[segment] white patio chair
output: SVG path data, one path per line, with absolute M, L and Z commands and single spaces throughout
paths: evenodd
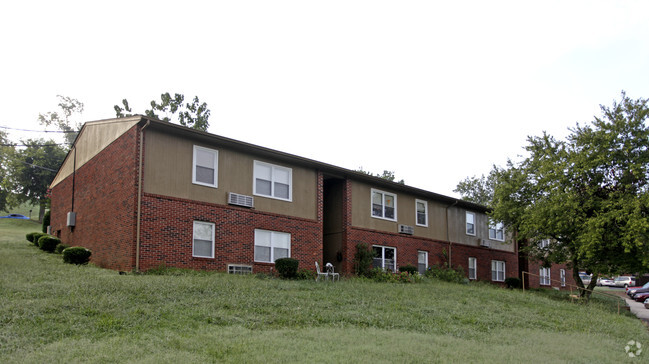
M 340 277 L 339 273 L 335 273 L 334 270 L 334 266 L 330 263 L 326 263 L 326 266 L 325 264 L 327 274 L 332 277 L 332 281 L 339 280 L 340 278 Z
M 321 272 L 318 262 L 316 260 L 315 264 L 317 273 L 316 281 L 319 281 L 320 277 L 323 276 L 324 276 L 325 280 L 329 279 L 328 278 L 328 273 L 326 272 Z

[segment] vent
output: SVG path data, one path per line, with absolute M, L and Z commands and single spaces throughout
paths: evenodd
M 483 239 L 479 239 L 480 241 L 480 246 L 489 248 L 490 246 L 490 242 L 487 240 Z
M 229 264 L 228 267 L 228 273 L 231 274 L 251 274 L 252 272 L 252 266 L 246 265 Z
M 70 227 L 74 227 L 76 224 L 76 212 L 68 212 L 67 215 L 67 226 Z
M 252 196 L 243 195 L 231 192 L 229 193 L 228 202 L 229 204 L 234 205 L 251 208 L 255 207 L 254 206 L 254 201 Z
M 413 235 L 414 233 L 414 227 L 412 226 L 405 225 L 399 224 L 399 233 L 404 234 Z

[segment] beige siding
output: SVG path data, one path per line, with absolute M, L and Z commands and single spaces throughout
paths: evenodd
M 317 175 L 316 170 L 293 166 L 271 160 L 258 158 L 247 154 L 222 148 L 217 145 L 211 145 L 197 142 L 152 130 L 145 130 L 145 147 L 144 192 L 218 204 L 226 204 L 228 191 L 253 196 L 253 162 L 257 160 L 290 168 L 292 169 L 292 201 L 285 201 L 254 195 L 254 204 L 256 210 L 311 219 L 317 219 Z M 192 184 L 193 145 L 218 150 L 218 177 L 217 188 Z

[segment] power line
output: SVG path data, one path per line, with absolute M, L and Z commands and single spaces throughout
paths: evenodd
M 59 172 L 56 170 L 52 169 L 36 165 L 26 162 L 18 160 L 16 161 L 23 163 L 27 165 L 29 165 L 35 168 L 38 168 L 53 172 Z
M 37 130 L 33 130 L 25 129 L 15 128 L 4 126 L 0 126 L 0 128 L 12 130 L 29 132 L 33 132 L 50 133 L 78 133 L 78 131 L 57 131 Z
M 68 145 L 65 143 L 56 143 L 54 144 L 7 144 L 0 144 L 0 146 L 7 147 L 48 147 L 53 146 Z

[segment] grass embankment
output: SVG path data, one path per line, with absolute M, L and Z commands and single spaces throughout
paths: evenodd
M 39 229 L 37 224 L 17 220 L 0 223 L 0 362 L 368 362 L 438 362 L 442 363 L 563 362 L 606 363 L 630 361 L 623 348 L 631 338 L 649 346 L 649 334 L 638 320 L 627 315 L 616 315 L 608 304 L 576 305 L 540 294 L 511 291 L 484 284 L 458 285 L 435 281 L 407 285 L 346 280 L 334 284 L 310 281 L 287 281 L 221 274 L 141 275 L 124 275 L 90 266 L 63 265 L 60 255 L 44 253 L 24 240 L 24 234 Z

